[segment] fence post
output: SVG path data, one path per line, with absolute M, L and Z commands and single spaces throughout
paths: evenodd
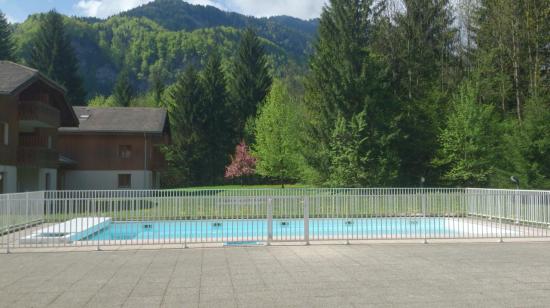
M 518 195 L 518 191 L 516 190 L 514 193 L 514 197 L 516 213 L 516 219 L 515 223 L 518 224 L 520 223 L 520 208 Z
M 101 232 L 100 225 L 100 210 L 101 202 L 98 202 L 98 195 L 96 194 L 94 194 L 92 199 L 96 206 L 95 207 L 97 219 L 97 233 L 98 237 L 96 250 L 99 251 L 101 251 L 100 243 L 101 239 L 100 232 Z
M 268 197 L 267 204 L 267 233 L 268 231 L 267 238 L 267 245 L 271 245 L 271 243 L 273 239 L 273 208 L 272 199 Z
M 501 210 L 502 203 L 501 201 L 502 197 L 502 193 L 500 192 L 498 196 L 498 210 L 499 224 L 500 242 L 501 243 L 503 243 L 503 229 L 502 222 L 502 208 Z
M 310 244 L 309 237 L 309 198 L 307 197 L 305 197 L 304 202 L 304 238 L 306 242 L 306 246 Z
M 420 190 L 422 198 L 421 197 L 422 206 L 424 229 L 424 244 L 428 244 L 428 238 L 429 224 L 427 218 L 427 209 L 426 211 L 427 203 L 427 190 L 423 188 L 420 189 Z
M 422 202 L 422 209 L 423 217 L 426 218 L 427 214 L 426 205 L 427 191 L 423 188 L 420 189 L 420 190 L 422 198 L 421 200 Z
M 7 198 L 7 223 L 6 246 L 6 254 L 10 254 L 10 251 L 9 247 L 10 243 L 9 241 L 11 224 L 10 219 L 10 210 L 11 206 L 10 201 L 10 196 L 8 193 Z

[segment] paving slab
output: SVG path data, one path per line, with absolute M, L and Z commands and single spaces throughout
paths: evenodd
M 455 307 L 472 306 L 495 307 L 550 307 L 550 242 L 534 243 L 521 242 L 507 243 L 460 243 L 415 244 L 408 243 L 380 244 L 242 247 L 143 250 L 115 250 L 74 252 L 25 252 L 0 255 L 0 307 L 432 307 Z

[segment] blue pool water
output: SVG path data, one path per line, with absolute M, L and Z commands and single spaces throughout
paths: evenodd
M 268 224 L 266 220 L 208 220 L 206 221 L 166 221 L 144 222 L 113 222 L 109 226 L 82 240 L 140 240 L 193 239 L 218 240 L 235 238 L 257 240 L 267 237 L 268 231 Z M 413 237 L 425 234 L 442 235 L 454 232 L 443 218 L 370 218 L 366 219 L 309 219 L 309 238 L 337 237 L 344 235 L 354 237 L 375 237 L 406 236 Z M 304 219 L 293 219 L 287 220 L 277 219 L 273 221 L 272 232 L 274 238 L 293 238 L 298 239 L 304 236 Z

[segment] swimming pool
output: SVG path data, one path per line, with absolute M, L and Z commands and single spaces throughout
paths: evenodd
M 80 240 L 93 241 L 163 240 L 170 239 L 177 239 L 213 241 L 248 240 L 265 240 L 270 233 L 274 239 L 291 239 L 300 240 L 306 236 L 305 219 L 274 219 L 270 229 L 267 220 L 220 220 L 125 222 L 113 222 L 98 232 Z M 312 219 L 308 220 L 307 237 L 312 240 L 330 238 L 385 238 L 394 237 L 419 238 L 426 235 L 435 236 L 451 234 L 457 230 L 446 218 L 365 218 L 363 219 Z

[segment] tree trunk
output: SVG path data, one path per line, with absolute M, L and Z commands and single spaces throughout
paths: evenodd
M 506 112 L 506 96 L 505 89 L 504 80 L 501 80 L 500 85 L 501 83 L 501 107 L 504 115 Z M 504 76 L 504 64 L 501 56 L 500 62 L 501 72 L 502 76 Z
M 408 89 L 408 96 L 409 100 L 412 100 L 412 71 L 410 66 L 411 66 L 410 44 L 410 40 L 408 40 L 407 43 L 408 61 L 408 84 L 409 82 Z
M 543 20 L 539 20 L 539 16 L 540 12 L 538 6 L 537 8 L 535 4 L 534 3 L 533 10 L 535 14 L 534 22 L 535 26 L 535 45 L 534 47 L 535 51 L 534 68 L 533 66 L 534 71 L 533 82 L 533 93 L 536 98 L 538 95 L 538 81 L 540 72 L 540 68 L 541 66 L 539 63 L 539 45 L 540 25 L 539 23 L 545 22 Z M 543 9 L 545 8 L 540 8 Z
M 519 73 L 518 49 L 517 42 L 517 32 L 516 34 L 517 26 L 517 21 L 512 21 L 512 53 L 514 72 L 514 82 L 516 101 L 516 110 L 519 122 L 522 123 L 521 102 L 520 96 Z
M 504 54 L 503 54 L 505 49 L 503 35 L 504 31 L 502 23 L 502 21 L 499 21 L 498 33 L 499 57 L 500 70 L 501 74 L 500 79 L 499 77 L 500 82 L 501 90 L 500 88 L 501 103 L 501 107 L 503 114 L 506 114 L 506 100 L 505 85 L 505 81 L 501 77 L 505 76 L 505 72 L 504 63 L 505 63 Z

